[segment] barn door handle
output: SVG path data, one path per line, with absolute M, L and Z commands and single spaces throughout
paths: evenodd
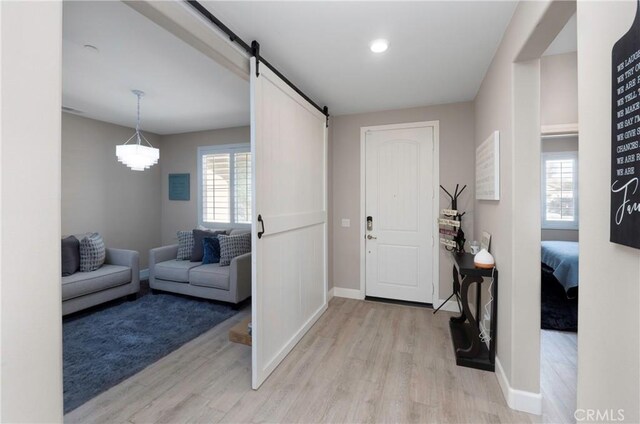
M 257 236 L 260 240 L 265 231 L 264 222 L 260 214 L 259 214 L 257 218 L 258 221 L 261 225 L 262 230 L 260 231 L 258 231 Z

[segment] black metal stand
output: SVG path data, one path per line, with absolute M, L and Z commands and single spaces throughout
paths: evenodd
M 461 288 L 458 276 L 458 273 L 455 266 L 453 268 L 453 288 L 452 293 L 439 307 L 434 310 L 433 314 L 436 314 L 451 298 L 455 296 L 458 307 L 458 310 L 462 310 L 461 304 L 460 293 L 460 288 Z
M 453 238 L 457 246 L 450 248 L 445 246 L 446 250 L 459 253 L 464 253 L 464 246 L 465 242 L 464 233 L 462 229 L 461 221 L 466 212 L 461 213 L 463 214 L 458 213 L 452 218 L 455 220 L 460 222 L 457 232 Z M 457 210 L 457 201 L 459 197 L 466 188 L 466 184 L 459 192 L 459 184 L 456 184 L 454 195 L 451 195 L 441 184 L 440 187 L 451 199 L 451 209 Z

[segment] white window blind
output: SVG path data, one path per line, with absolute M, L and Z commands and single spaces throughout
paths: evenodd
M 199 186 L 198 192 L 199 210 L 198 220 L 200 225 L 209 226 L 224 224 L 231 226 L 237 224 L 251 224 L 251 155 L 248 145 L 233 145 L 231 146 L 220 146 L 202 147 L 198 149 L 198 164 Z
M 578 229 L 578 161 L 576 152 L 567 152 L 565 153 L 543 153 L 542 160 L 542 227 L 550 229 Z
M 234 201 L 235 223 L 251 224 L 251 155 L 249 151 L 242 153 L 235 153 L 234 158 L 235 183 L 234 186 Z
M 230 223 L 230 203 L 231 175 L 230 170 L 231 164 L 229 152 L 220 154 L 206 154 L 202 156 L 203 168 L 203 190 L 202 194 L 203 200 L 203 221 L 211 223 L 217 222 Z

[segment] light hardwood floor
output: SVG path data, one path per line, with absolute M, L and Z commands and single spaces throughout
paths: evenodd
M 433 316 L 431 309 L 334 298 L 327 311 L 257 392 L 250 389 L 251 347 L 227 342 L 227 330 L 250 312 L 246 309 L 132 377 L 98 396 L 65 416 L 65 422 L 78 423 L 100 422 L 161 423 L 329 422 L 504 423 L 539 422 L 541 418 L 511 410 L 507 407 L 494 373 L 455 366 L 448 328 L 450 314 L 443 312 Z
M 576 407 L 577 385 L 577 333 L 541 330 L 541 391 L 543 398 L 543 417 L 545 422 L 552 423 L 575 423 L 574 412 Z

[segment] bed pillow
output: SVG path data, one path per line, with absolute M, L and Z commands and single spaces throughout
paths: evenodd
M 178 241 L 178 245 L 177 260 L 190 260 L 193 248 L 194 242 L 193 231 L 178 231 L 177 234 Z
M 220 266 L 226 266 L 230 265 L 232 259 L 238 256 L 251 252 L 251 234 L 249 231 L 248 233 L 229 236 L 223 235 L 219 235 L 218 238 L 220 245 Z
M 203 241 L 203 248 L 204 250 L 202 262 L 203 264 L 220 263 L 220 246 L 218 236 L 214 236 L 212 237 L 205 237 Z
M 223 230 L 207 230 L 193 229 L 193 247 L 190 258 L 190 262 L 198 262 L 202 261 L 204 250 L 204 237 L 212 237 L 220 234 L 224 234 L 227 232 Z
M 106 250 L 104 242 L 101 236 L 97 233 L 93 233 L 83 238 L 80 242 L 79 248 L 80 254 L 80 272 L 89 272 L 97 270 L 104 264 L 106 256 Z
M 61 264 L 62 276 L 68 276 L 77 272 L 80 267 L 80 261 L 79 240 L 74 236 L 70 236 L 61 240 L 61 258 L 62 262 Z

